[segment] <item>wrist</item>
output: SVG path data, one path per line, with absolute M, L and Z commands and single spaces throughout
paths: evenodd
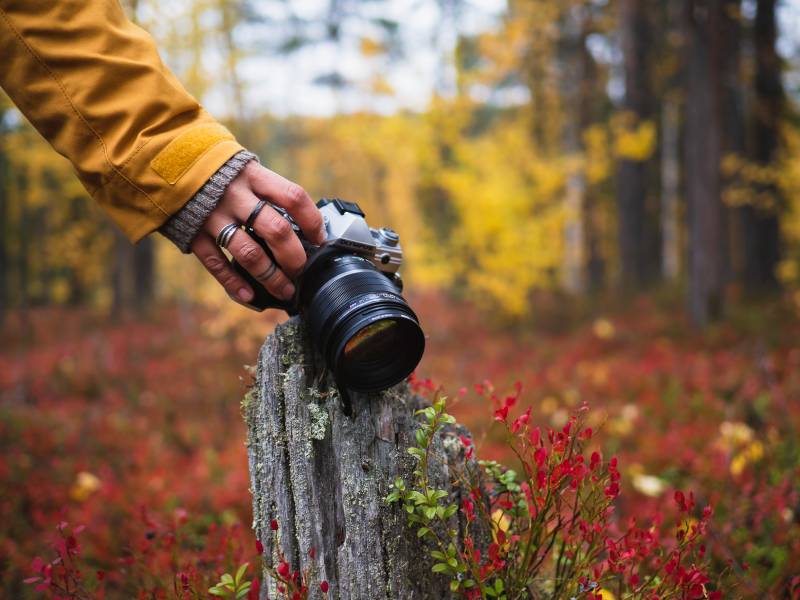
M 189 253 L 190 246 L 194 238 L 200 231 L 208 216 L 216 207 L 230 184 L 244 169 L 251 160 L 258 160 L 257 156 L 246 150 L 238 153 L 232 157 L 215 172 L 194 196 L 157 231 L 163 235 L 177 246 L 184 253 Z

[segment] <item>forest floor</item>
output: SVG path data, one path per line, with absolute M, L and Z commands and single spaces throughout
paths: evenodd
M 187 313 L 164 308 L 145 320 L 113 322 L 82 310 L 44 310 L 8 316 L 0 349 L 0 598 L 40 597 L 23 579 L 36 576 L 57 551 L 72 548 L 81 579 L 72 585 L 110 590 L 107 597 L 176 597 L 183 588 L 204 591 L 224 572 L 258 560 L 251 522 L 244 428 L 238 404 L 250 379 L 243 365 L 254 363 L 259 341 L 271 328 L 269 317 L 253 317 L 231 324 L 200 310 Z M 430 341 L 417 375 L 418 386 L 428 377 L 451 397 L 449 410 L 475 433 L 480 458 L 507 459 L 498 428 L 493 426 L 492 408 L 473 387 L 490 380 L 500 395 L 519 380 L 523 388 L 520 410 L 533 406 L 532 421 L 551 427 L 562 426 L 572 408 L 587 401 L 602 451 L 619 455 L 623 479 L 620 515 L 646 520 L 659 513 L 676 488 L 693 489 L 700 505 L 714 505 L 711 555 L 717 569 L 731 572 L 743 597 L 764 597 L 788 589 L 800 569 L 800 320 L 777 303 L 761 309 L 742 309 L 701 336 L 691 330 L 677 312 L 646 297 L 597 319 L 539 319 L 540 324 L 524 327 L 488 323 L 482 311 L 435 295 L 413 300 Z

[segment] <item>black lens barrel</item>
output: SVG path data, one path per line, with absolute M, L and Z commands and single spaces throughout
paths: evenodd
M 327 257 L 305 274 L 301 292 L 301 304 L 312 334 L 328 365 L 334 372 L 338 382 L 355 391 L 372 392 L 383 390 L 403 380 L 413 371 L 423 354 L 425 342 L 417 317 L 389 278 L 377 270 L 371 262 L 360 256 L 347 254 Z M 379 322 L 385 322 L 385 333 L 374 334 L 387 336 L 385 343 L 372 345 L 373 353 L 368 359 L 349 357 L 345 351 L 347 343 L 359 333 Z

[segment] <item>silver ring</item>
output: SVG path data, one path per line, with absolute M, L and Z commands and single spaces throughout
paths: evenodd
M 226 248 L 233 236 L 240 228 L 240 224 L 232 222 L 224 226 L 220 231 L 216 239 L 216 243 L 219 247 Z

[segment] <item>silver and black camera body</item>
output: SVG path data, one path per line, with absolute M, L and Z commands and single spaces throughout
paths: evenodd
M 291 315 L 302 314 L 307 321 L 311 335 L 340 386 L 356 391 L 371 392 L 383 390 L 401 381 L 415 369 L 424 351 L 424 336 L 417 317 L 402 296 L 402 281 L 398 271 L 404 258 L 398 234 L 389 228 L 372 228 L 366 222 L 364 213 L 356 203 L 338 199 L 323 199 L 316 203 L 323 216 L 326 234 L 326 240 L 318 247 L 305 239 L 299 227 L 283 209 L 274 206 L 289 222 L 302 243 L 307 255 L 306 265 L 295 281 L 296 293 L 290 301 L 283 301 L 273 296 L 243 268 L 234 261 L 234 267 L 254 289 L 255 297 L 247 306 L 259 311 L 269 308 L 283 309 Z M 250 228 L 246 232 L 275 260 L 267 244 Z

